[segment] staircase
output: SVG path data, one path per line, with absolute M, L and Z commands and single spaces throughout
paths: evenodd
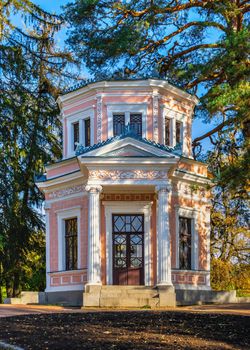
M 173 287 L 158 287 L 136 286 L 123 286 L 105 285 L 103 286 L 86 286 L 83 298 L 83 307 L 109 307 L 118 308 L 137 307 L 142 308 L 175 307 L 176 303 L 175 292 Z

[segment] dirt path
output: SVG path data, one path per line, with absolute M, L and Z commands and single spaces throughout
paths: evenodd
M 96 312 L 76 310 L 65 310 L 55 307 L 39 307 L 28 308 L 30 312 L 41 313 L 0 318 L 0 340 L 21 347 L 26 350 L 40 350 L 116 349 L 145 349 L 149 350 L 162 349 L 210 349 L 222 350 L 250 349 L 249 333 L 250 325 L 250 318 L 243 315 L 220 313 L 215 309 L 210 309 L 207 305 L 206 310 L 192 309 L 182 309 L 163 311 L 142 310 L 138 311 L 100 311 Z M 28 311 L 23 305 L 18 311 L 22 312 Z M 1 312 L 6 306 L 1 308 Z
M 6 305 L 0 304 L 0 317 L 8 317 L 13 316 L 34 314 L 55 313 L 74 313 L 89 312 L 93 311 L 98 312 L 107 312 L 111 309 L 96 309 L 92 310 L 90 309 L 84 310 L 77 308 L 66 308 L 58 306 L 28 305 Z M 241 315 L 250 316 L 250 303 L 243 304 L 232 304 L 210 305 L 193 306 L 185 307 L 179 307 L 175 309 L 166 309 L 169 311 L 184 312 L 182 311 L 189 312 L 216 313 Z M 131 311 L 131 309 L 125 309 L 123 310 L 115 310 L 118 312 Z M 143 309 L 138 310 L 134 309 L 139 312 Z

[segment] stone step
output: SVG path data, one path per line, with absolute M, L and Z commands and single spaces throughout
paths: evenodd
M 159 303 L 159 298 L 154 298 L 136 297 L 130 298 L 132 297 L 115 298 L 113 297 L 101 296 L 100 301 L 100 306 L 103 307 L 157 307 Z
M 111 297 L 125 297 L 142 298 L 140 297 L 148 298 L 152 298 L 158 296 L 158 292 L 157 290 L 150 287 L 143 288 L 131 287 L 127 288 L 127 286 L 121 287 L 122 286 L 116 287 L 110 286 L 110 288 L 106 288 L 106 286 L 105 286 L 101 288 L 101 294 L 102 296 Z

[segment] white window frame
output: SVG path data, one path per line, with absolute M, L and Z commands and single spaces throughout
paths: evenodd
M 66 266 L 65 245 L 65 220 L 73 218 L 77 218 L 77 269 L 81 269 L 81 248 L 80 250 L 81 244 L 80 223 L 81 217 L 80 213 L 81 207 L 76 207 L 78 208 L 74 208 L 57 211 L 57 215 L 58 237 L 58 271 L 66 271 Z
M 181 127 L 181 141 L 183 145 L 184 145 L 185 141 L 186 131 L 186 121 L 185 114 L 183 113 L 177 112 L 163 106 L 162 110 L 163 128 L 163 144 L 165 145 L 166 140 L 165 139 L 165 126 L 166 128 L 165 118 L 170 119 L 170 147 L 175 147 L 176 145 L 176 121 L 182 122 Z M 183 147 L 183 152 L 184 150 L 184 146 Z
M 130 118 L 130 114 L 137 114 L 137 113 L 142 115 L 142 137 L 146 139 L 147 129 L 147 103 L 128 104 L 124 103 L 122 104 L 118 103 L 120 104 L 107 104 L 108 127 L 108 138 L 114 137 L 113 132 L 113 115 L 118 114 L 124 114 L 125 116 L 125 125 L 129 124 Z
M 68 140 L 67 147 L 67 155 L 70 156 L 74 156 L 75 154 L 74 146 L 73 142 L 74 138 L 73 129 L 73 124 L 77 122 L 79 122 L 79 143 L 83 145 L 85 144 L 85 129 L 84 120 L 89 119 L 90 119 L 90 145 L 94 145 L 94 111 L 91 107 L 87 109 L 82 111 L 69 117 L 67 117 L 67 136 Z
M 190 208 L 185 208 L 177 207 L 176 210 L 176 268 L 178 269 L 180 268 L 179 263 L 179 243 L 180 239 L 179 232 L 179 217 L 182 217 L 191 219 L 191 270 L 186 270 L 189 271 L 198 270 L 199 268 L 199 246 L 198 225 L 198 214 L 199 214 L 198 210 Z

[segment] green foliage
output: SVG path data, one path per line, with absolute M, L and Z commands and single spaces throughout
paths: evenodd
M 199 92 L 200 96 L 200 103 L 195 114 L 207 121 L 214 121 L 216 126 L 213 130 L 195 139 L 193 144 L 195 157 L 200 147 L 200 140 L 223 131 L 226 139 L 232 130 L 244 137 L 246 142 L 241 142 L 242 152 L 237 164 L 222 170 L 221 175 L 225 181 L 231 181 L 231 187 L 237 191 L 239 186 L 245 186 L 249 170 L 247 166 L 249 155 L 246 131 L 250 118 L 250 102 L 249 65 L 250 43 L 249 39 L 250 11 L 249 4 L 245 1 L 227 0 L 193 1 L 161 0 L 151 1 L 135 0 L 109 1 L 75 0 L 65 6 L 65 18 L 70 24 L 68 44 L 75 52 L 77 57 L 84 62 L 96 78 L 110 77 L 135 78 L 143 76 L 154 76 L 164 78 L 194 93 Z M 234 175 L 236 168 L 240 167 L 240 176 L 237 181 Z
M 68 63 L 72 61 L 69 54 L 59 51 L 55 48 L 54 35 L 62 24 L 61 20 L 57 17 L 44 12 L 30 1 L 6 1 L 0 19 L 0 26 L 5 29 L 1 32 L 0 43 L 0 90 L 0 194 L 0 233 L 2 250 L 0 250 L 1 284 L 5 284 L 8 297 L 17 297 L 23 287 L 33 288 L 38 281 L 37 288 L 44 289 L 44 283 L 44 227 L 44 222 L 41 207 L 44 197 L 35 185 L 34 174 L 44 172 L 43 164 L 54 160 L 61 156 L 61 145 L 57 135 L 61 134 L 61 124 L 58 118 L 59 111 L 55 99 L 63 86 L 68 81 L 65 69 Z M 11 18 L 12 11 L 17 12 L 29 22 L 26 32 L 12 25 Z
M 250 266 L 245 264 L 234 265 L 230 262 L 219 259 L 214 258 L 211 262 L 211 285 L 213 289 L 218 290 L 237 290 L 241 296 L 244 296 L 244 290 L 246 294 L 250 289 Z

